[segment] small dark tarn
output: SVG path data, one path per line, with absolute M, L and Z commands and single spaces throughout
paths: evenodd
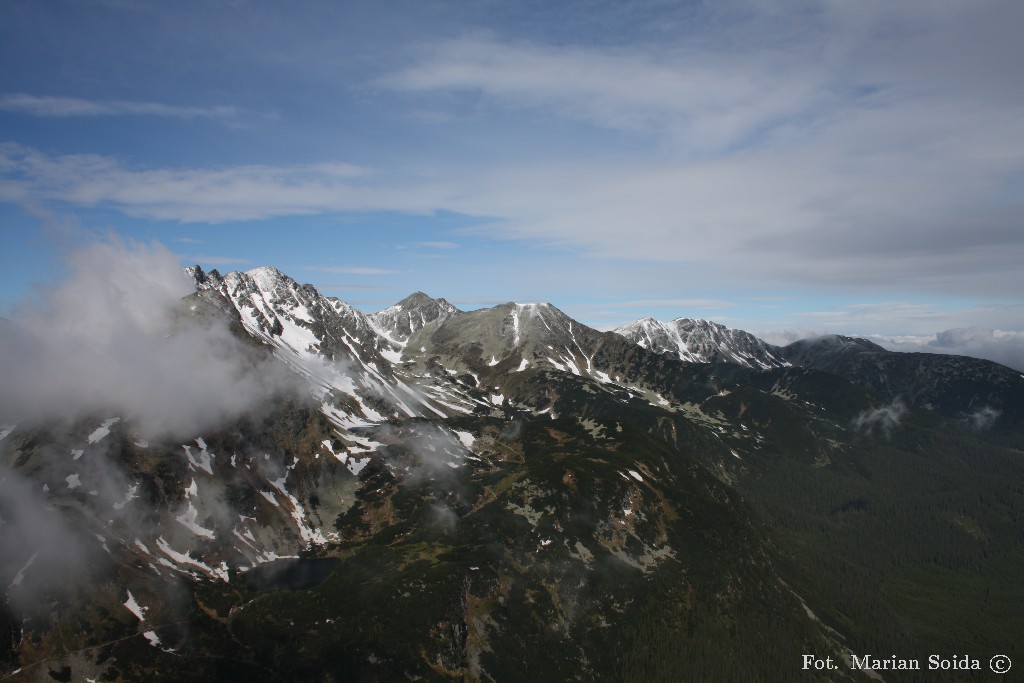
M 289 558 L 276 560 L 269 563 L 258 565 L 243 575 L 243 582 L 251 589 L 259 591 L 278 590 L 304 590 L 317 586 L 327 578 L 341 563 L 340 558 Z

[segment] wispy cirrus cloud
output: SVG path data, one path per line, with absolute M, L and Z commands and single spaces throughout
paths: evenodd
M 252 262 L 251 260 L 237 257 L 202 254 L 180 254 L 178 255 L 183 262 L 196 263 L 203 265 L 222 266 L 239 266 L 246 265 Z
M 437 202 L 424 199 L 424 192 L 411 189 L 404 193 L 402 185 L 384 189 L 371 170 L 354 164 L 335 162 L 279 166 L 259 165 L 189 168 L 134 169 L 115 157 L 91 154 L 52 155 L 35 148 L 13 143 L 0 143 L 0 200 L 26 204 L 42 201 L 53 201 L 88 207 L 101 206 L 111 207 L 130 215 L 162 220 L 214 223 L 333 212 L 387 209 L 413 211 L 430 211 Z
M 473 91 L 515 108 L 543 108 L 565 118 L 585 121 L 601 127 L 630 131 L 666 132 L 685 137 L 702 149 L 731 145 L 755 128 L 793 116 L 812 106 L 822 106 L 832 97 L 821 78 L 808 69 L 802 77 L 779 80 L 773 77 L 778 68 L 771 60 L 745 61 L 730 58 L 689 60 L 665 52 L 576 46 L 556 46 L 505 42 L 489 37 L 472 36 L 428 45 L 414 64 L 378 80 L 380 86 L 406 92 Z
M 391 211 L 424 214 L 445 211 L 489 219 L 475 223 L 477 235 L 514 240 L 532 250 L 562 247 L 580 273 L 579 255 L 604 257 L 618 264 L 679 264 L 665 292 L 714 291 L 680 286 L 696 282 L 769 289 L 781 283 L 799 290 L 826 285 L 831 291 L 918 292 L 992 297 L 1019 290 L 1019 265 L 1024 259 L 1020 178 L 1024 170 L 1024 92 L 1018 86 L 1024 46 L 1011 29 L 1024 21 L 1024 4 L 1011 0 L 929 3 L 818 3 L 732 0 L 702 4 L 662 34 L 629 34 L 611 43 L 515 29 L 426 41 L 383 62 L 384 76 L 365 75 L 363 97 L 389 111 L 444 109 L 434 131 L 448 127 L 459 145 L 422 144 L 422 129 L 402 131 L 402 163 L 430 171 L 411 174 L 384 163 L 373 169 L 342 163 L 232 165 L 192 168 L 138 167 L 111 156 L 50 154 L 31 147 L 0 146 L 0 200 L 107 207 L 145 218 L 212 223 L 331 213 Z M 302 158 L 331 158 L 322 128 Z M 420 248 L 437 249 L 444 234 L 426 234 Z M 859 319 L 852 314 L 825 320 L 829 324 Z M 927 332 L 950 327 L 933 318 Z
M 333 292 L 364 291 L 381 291 L 390 289 L 390 286 L 378 285 L 371 285 L 351 283 L 329 283 L 325 284 L 318 284 L 317 289 L 322 293 Z
M 459 244 L 449 241 L 420 241 L 401 244 L 395 247 L 400 250 L 411 249 L 448 250 L 457 249 Z
M 736 303 L 721 299 L 701 298 L 677 298 L 675 299 L 647 299 L 627 301 L 618 301 L 602 302 L 600 306 L 611 308 L 624 308 L 628 309 L 637 308 L 647 309 L 651 308 L 670 307 L 674 308 L 719 309 L 734 307 Z
M 988 0 L 980 8 L 967 3 L 720 3 L 695 12 L 666 43 L 655 40 L 596 45 L 570 41 L 554 44 L 480 33 L 423 43 L 404 67 L 378 80 L 379 86 L 409 97 L 412 105 L 437 107 L 471 122 L 493 110 L 532 116 L 531 121 L 584 121 L 659 150 L 657 155 L 616 154 L 612 163 L 547 159 L 528 168 L 511 165 L 468 173 L 464 205 L 477 214 L 510 217 L 503 234 L 549 244 L 580 247 L 599 256 L 687 262 L 723 261 L 762 281 L 817 282 L 842 287 L 865 285 L 942 287 L 966 293 L 1005 291 L 1024 252 L 1024 238 L 1018 228 L 1024 207 L 1013 189 L 1024 166 L 1024 97 L 1017 85 L 1024 49 L 1006 28 L 1024 19 L 1024 6 L 1005 0 Z
M 380 275 L 393 274 L 399 271 L 372 267 L 348 266 L 305 266 L 302 270 L 338 274 L 367 275 Z
M 77 97 L 41 96 L 22 93 L 0 94 L 0 111 L 4 111 L 38 117 L 53 118 L 132 116 L 145 116 L 184 119 L 209 119 L 227 123 L 236 123 L 250 113 L 233 106 L 186 106 L 161 103 L 123 100 L 91 100 Z

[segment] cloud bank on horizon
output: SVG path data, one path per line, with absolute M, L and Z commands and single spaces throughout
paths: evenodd
M 606 329 L 643 315 L 708 317 L 756 332 L 790 330 L 878 335 L 902 344 L 946 330 L 980 327 L 991 339 L 919 341 L 934 350 L 967 348 L 1010 359 L 1024 322 L 1019 263 L 1024 262 L 1024 93 L 1019 86 L 1024 53 L 1016 28 L 1024 23 L 1024 4 L 1010 0 L 820 2 L 735 0 L 718 3 L 395 3 L 243 3 L 67 2 L 56 12 L 15 0 L 0 7 L 0 57 L 20 67 L 0 76 L 0 203 L 5 301 L 15 300 L 47 255 L 33 240 L 43 211 L 70 218 L 84 232 L 114 229 L 125 236 L 182 245 L 181 259 L 230 269 L 273 264 L 366 309 L 380 308 L 420 289 L 461 304 L 489 305 L 510 299 L 551 301 L 588 324 Z
M 890 350 L 906 352 L 938 353 L 970 356 L 994 361 L 1018 370 L 1024 372 L 1024 332 L 1014 331 L 993 330 L 979 327 L 948 329 L 931 336 L 913 337 L 880 337 L 872 340 Z

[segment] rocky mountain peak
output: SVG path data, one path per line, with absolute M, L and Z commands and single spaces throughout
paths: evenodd
M 450 317 L 462 312 L 443 298 L 435 299 L 419 290 L 392 306 L 367 316 L 378 332 L 399 347 L 403 346 L 415 332 L 429 326 L 433 328 Z
M 282 290 L 289 290 L 294 291 L 300 288 L 298 283 L 294 280 L 275 268 L 268 266 L 263 266 L 249 270 L 244 273 L 256 286 L 260 290 L 267 293 L 279 294 L 287 296 Z
M 192 282 L 194 287 L 198 290 L 216 288 L 222 281 L 222 277 L 217 269 L 212 269 L 206 272 L 197 264 L 183 269 L 185 274 Z
M 704 363 L 725 362 L 763 369 L 788 365 L 787 361 L 780 356 L 777 349 L 747 332 L 728 328 L 721 324 L 706 320 L 681 317 L 667 323 L 648 317 L 615 329 L 616 333 L 649 350 L 674 356 L 683 361 Z

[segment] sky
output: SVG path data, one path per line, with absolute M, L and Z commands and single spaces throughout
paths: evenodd
M 904 350 L 964 351 L 1024 367 L 1024 40 L 1024 4 L 1016 0 L 809 0 L 432 2 L 184 0 L 4 0 L 0 10 L 0 316 L 16 316 L 21 302 L 67 275 L 69 253 L 114 238 L 163 244 L 185 264 L 230 271 L 269 265 L 369 312 L 386 307 L 418 289 L 467 310 L 510 301 L 548 301 L 593 328 L 606 329 L 641 318 L 704 317 L 780 342 L 823 332 L 868 336 Z

